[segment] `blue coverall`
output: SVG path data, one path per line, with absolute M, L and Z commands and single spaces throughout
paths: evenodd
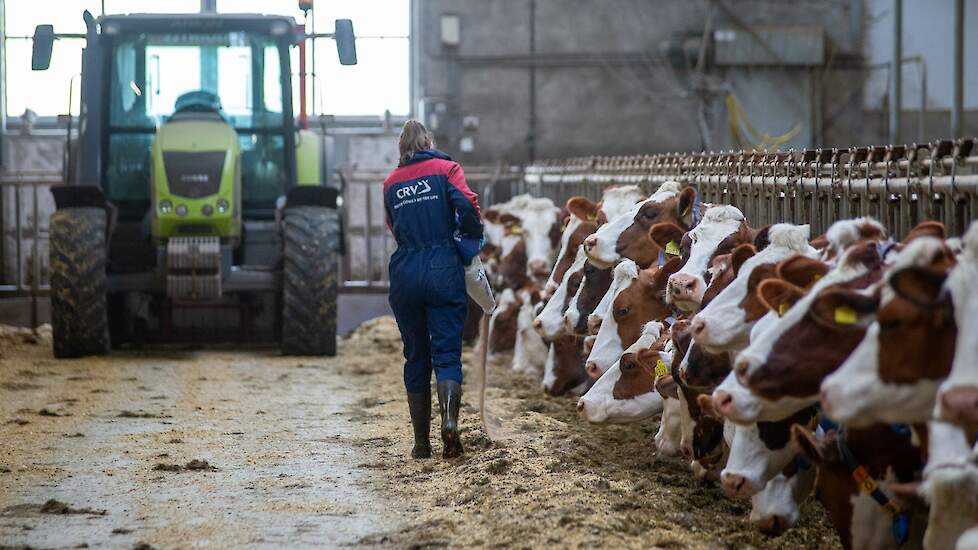
M 408 393 L 425 393 L 429 392 L 431 373 L 434 368 L 437 381 L 452 380 L 462 383 L 461 359 L 462 333 L 467 310 L 467 297 L 464 278 L 464 267 L 478 250 L 478 246 L 465 246 L 455 239 L 464 235 L 463 243 L 478 242 L 482 237 L 483 229 L 477 197 L 468 187 L 461 167 L 439 150 L 426 150 L 419 152 L 389 175 L 384 184 L 384 199 L 387 222 L 398 245 L 389 263 L 390 285 L 389 301 L 398 325 L 404 346 L 404 382 Z

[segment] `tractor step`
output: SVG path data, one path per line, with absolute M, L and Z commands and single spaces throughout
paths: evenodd
M 219 237 L 173 237 L 167 243 L 167 296 L 176 301 L 200 301 L 217 299 L 222 295 L 221 248 Z

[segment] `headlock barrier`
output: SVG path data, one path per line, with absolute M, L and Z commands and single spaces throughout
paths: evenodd
M 928 144 L 894 145 L 778 151 L 758 151 L 683 153 L 625 156 L 594 156 L 537 162 L 526 167 L 521 191 L 562 203 L 571 196 L 580 195 L 598 201 L 603 188 L 612 185 L 639 185 L 649 192 L 668 179 L 696 186 L 703 202 L 735 205 L 757 226 L 779 222 L 810 223 L 812 236 L 822 233 L 836 220 L 870 215 L 879 220 L 894 237 L 900 238 L 922 220 L 942 221 L 951 235 L 962 235 L 971 220 L 978 218 L 978 138 L 938 141 Z

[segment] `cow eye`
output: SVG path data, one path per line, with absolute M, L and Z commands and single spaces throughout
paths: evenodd
M 657 211 L 653 209 L 649 209 L 644 212 L 643 216 L 649 219 L 652 219 L 658 216 L 658 212 Z
M 621 362 L 621 369 L 624 370 L 632 370 L 635 366 L 635 365 L 632 361 Z
M 615 313 L 617 317 L 623 317 L 627 315 L 629 313 L 630 309 L 626 307 L 622 307 L 624 308 L 618 308 Z

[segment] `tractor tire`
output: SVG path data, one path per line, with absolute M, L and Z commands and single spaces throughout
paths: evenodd
M 79 207 L 58 210 L 50 217 L 50 297 L 54 356 L 58 358 L 71 358 L 106 354 L 111 350 L 107 308 L 106 245 L 106 212 L 103 208 Z
M 281 351 L 287 355 L 336 355 L 338 262 L 340 235 L 337 210 L 325 207 L 303 206 L 286 209 L 283 221 L 283 275 L 281 336 Z

